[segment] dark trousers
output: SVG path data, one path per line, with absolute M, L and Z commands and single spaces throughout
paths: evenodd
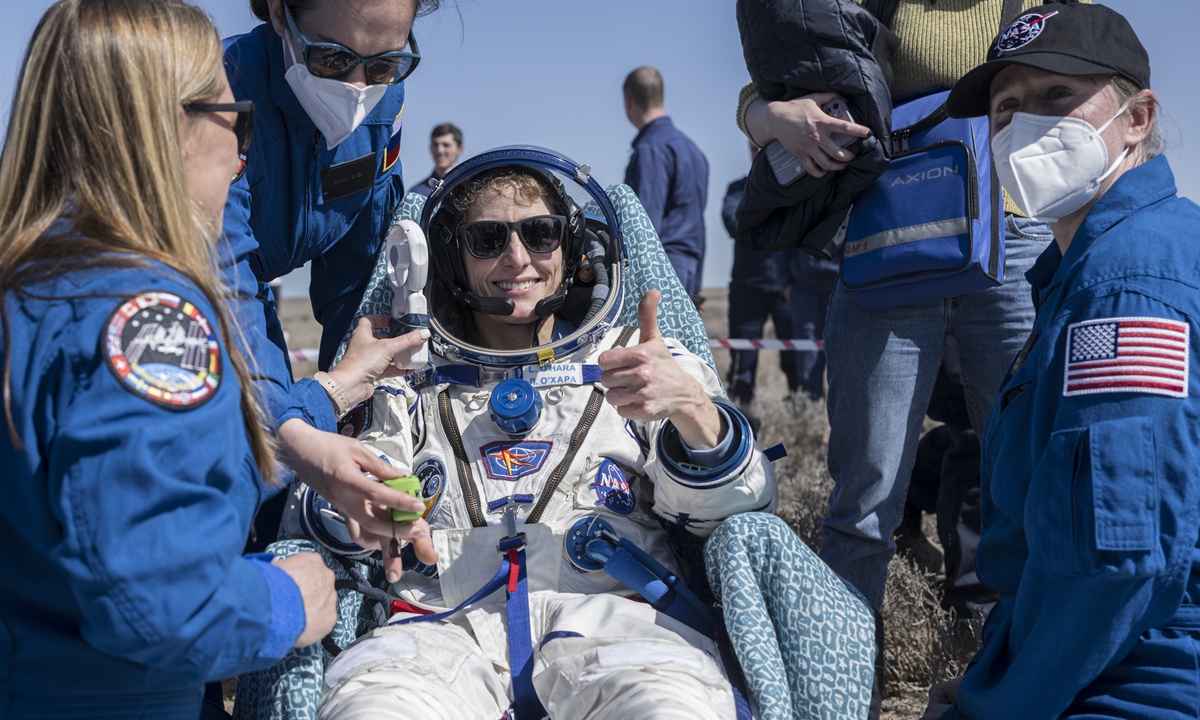
M 765 292 L 746 286 L 730 285 L 728 317 L 730 338 L 761 339 L 765 322 L 768 317 L 772 319 L 777 337 L 793 338 L 793 321 L 792 310 L 782 292 Z M 728 378 L 728 386 L 731 398 L 736 402 L 746 404 L 753 398 L 758 355 L 758 350 L 734 350 Z M 797 352 L 781 352 L 781 367 L 787 378 L 789 390 L 794 391 L 800 386 L 800 378 L 797 371 Z
M 824 334 L 828 309 L 832 293 L 823 293 L 807 291 L 793 285 L 790 292 L 793 330 L 792 339 L 802 339 L 821 340 Z M 799 387 L 806 391 L 814 400 L 822 398 L 824 394 L 825 353 L 817 351 L 799 351 L 795 353 Z

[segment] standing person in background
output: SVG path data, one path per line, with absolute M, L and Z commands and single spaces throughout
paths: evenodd
M 824 336 L 829 305 L 838 280 L 839 268 L 837 261 L 818 259 L 802 249 L 790 250 L 790 302 L 792 317 L 793 339 L 821 340 Z M 815 401 L 824 398 L 826 360 L 824 351 L 796 351 L 797 373 L 800 387 Z
M 438 0 L 250 0 L 251 9 L 264 24 L 225 42 L 225 63 L 235 97 L 255 102 L 259 131 L 245 155 L 245 175 L 229 191 L 223 227 L 228 244 L 221 249 L 226 281 L 236 292 L 234 311 L 245 337 L 246 352 L 256 361 L 259 392 L 268 408 L 268 424 L 280 443 L 281 457 L 290 469 L 348 516 L 353 532 L 365 532 L 364 544 L 384 547 L 394 534 L 387 508 L 417 510 L 420 501 L 367 478 L 364 471 L 385 479 L 396 472 L 355 440 L 336 434 L 337 420 L 370 395 L 374 378 L 385 373 L 395 355 L 421 338 L 375 339 L 366 320 L 354 331 L 348 352 L 335 370 L 294 382 L 273 296 L 267 283 L 311 261 L 310 297 L 315 318 L 323 327 L 318 367 L 327 371 L 364 292 L 403 188 L 399 157 L 404 101 L 404 81 L 421 59 L 412 28 L 417 13 L 435 8 Z M 265 545 L 275 538 L 286 495 L 282 493 L 263 509 L 256 524 L 258 540 Z
M 240 555 L 264 487 L 275 483 L 275 456 L 251 385 L 253 363 L 243 356 L 215 260 L 225 198 L 253 128 L 253 105 L 234 102 L 222 67 L 220 38 L 204 12 L 175 0 L 63 0 L 49 9 L 34 32 L 21 72 L 0 166 L 0 266 L 4 431 L 0 433 L 0 464 L 5 468 L 0 527 L 0 715 L 8 720 L 83 718 L 94 720 L 195 720 L 201 713 L 201 683 L 275 665 L 291 648 L 313 644 L 331 630 L 337 617 L 334 578 L 317 553 L 303 553 L 278 561 Z
M 430 153 L 434 163 L 434 169 L 429 177 L 409 188 L 409 192 L 414 192 L 423 196 L 428 197 L 446 174 L 457 165 L 459 159 L 465 151 L 461 129 L 450 123 L 444 123 L 436 126 L 431 133 Z
M 706 241 L 703 213 L 707 202 L 708 162 L 696 144 L 676 128 L 664 109 L 664 86 L 661 74 L 653 67 L 640 67 L 628 74 L 623 86 L 625 115 L 638 131 L 632 143 L 632 155 L 626 169 L 625 183 L 632 188 L 645 208 L 682 285 L 691 294 L 699 309 L 704 301 L 700 296 Z
M 789 303 L 789 262 L 792 251 L 758 252 L 742 244 L 734 243 L 732 276 L 729 288 L 728 319 L 730 338 L 761 339 L 766 318 L 771 317 L 777 338 L 791 338 L 793 334 L 792 312 Z M 732 350 L 727 385 L 730 398 L 747 412 L 754 396 L 758 350 Z M 743 196 L 746 180 L 745 175 L 729 185 L 723 201 L 722 216 L 726 228 L 731 237 L 736 237 L 737 225 L 735 214 Z M 789 392 L 795 392 L 800 385 L 796 352 L 780 352 L 781 367 L 787 378 Z M 759 149 L 751 144 L 751 159 L 757 155 Z

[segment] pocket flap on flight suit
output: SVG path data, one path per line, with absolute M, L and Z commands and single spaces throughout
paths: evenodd
M 1148 418 L 1134 417 L 1098 422 L 1088 428 L 1088 451 L 1092 489 L 1095 530 L 1094 537 L 1097 551 L 1153 551 L 1158 543 L 1158 496 L 1153 427 Z

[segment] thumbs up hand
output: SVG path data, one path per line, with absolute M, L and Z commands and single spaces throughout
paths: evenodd
M 656 290 L 650 290 L 643 297 L 638 307 L 640 334 L 638 343 L 630 347 L 608 349 L 600 354 L 598 363 L 602 371 L 601 383 L 607 389 L 606 400 L 625 418 L 645 423 L 668 418 L 678 430 L 687 447 L 697 450 L 711 449 L 719 442 L 722 431 L 721 416 L 700 384 L 676 362 L 664 340 L 658 326 L 657 312 L 661 294 Z

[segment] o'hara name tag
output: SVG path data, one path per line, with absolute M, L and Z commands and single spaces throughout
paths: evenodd
M 531 366 L 525 373 L 525 378 L 534 388 L 564 385 L 584 385 L 584 364 L 574 363 L 565 363 L 563 364 L 554 364 L 544 367 Z
M 328 203 L 352 195 L 372 187 L 375 177 L 375 154 L 369 154 L 353 160 L 321 170 L 322 203 Z

